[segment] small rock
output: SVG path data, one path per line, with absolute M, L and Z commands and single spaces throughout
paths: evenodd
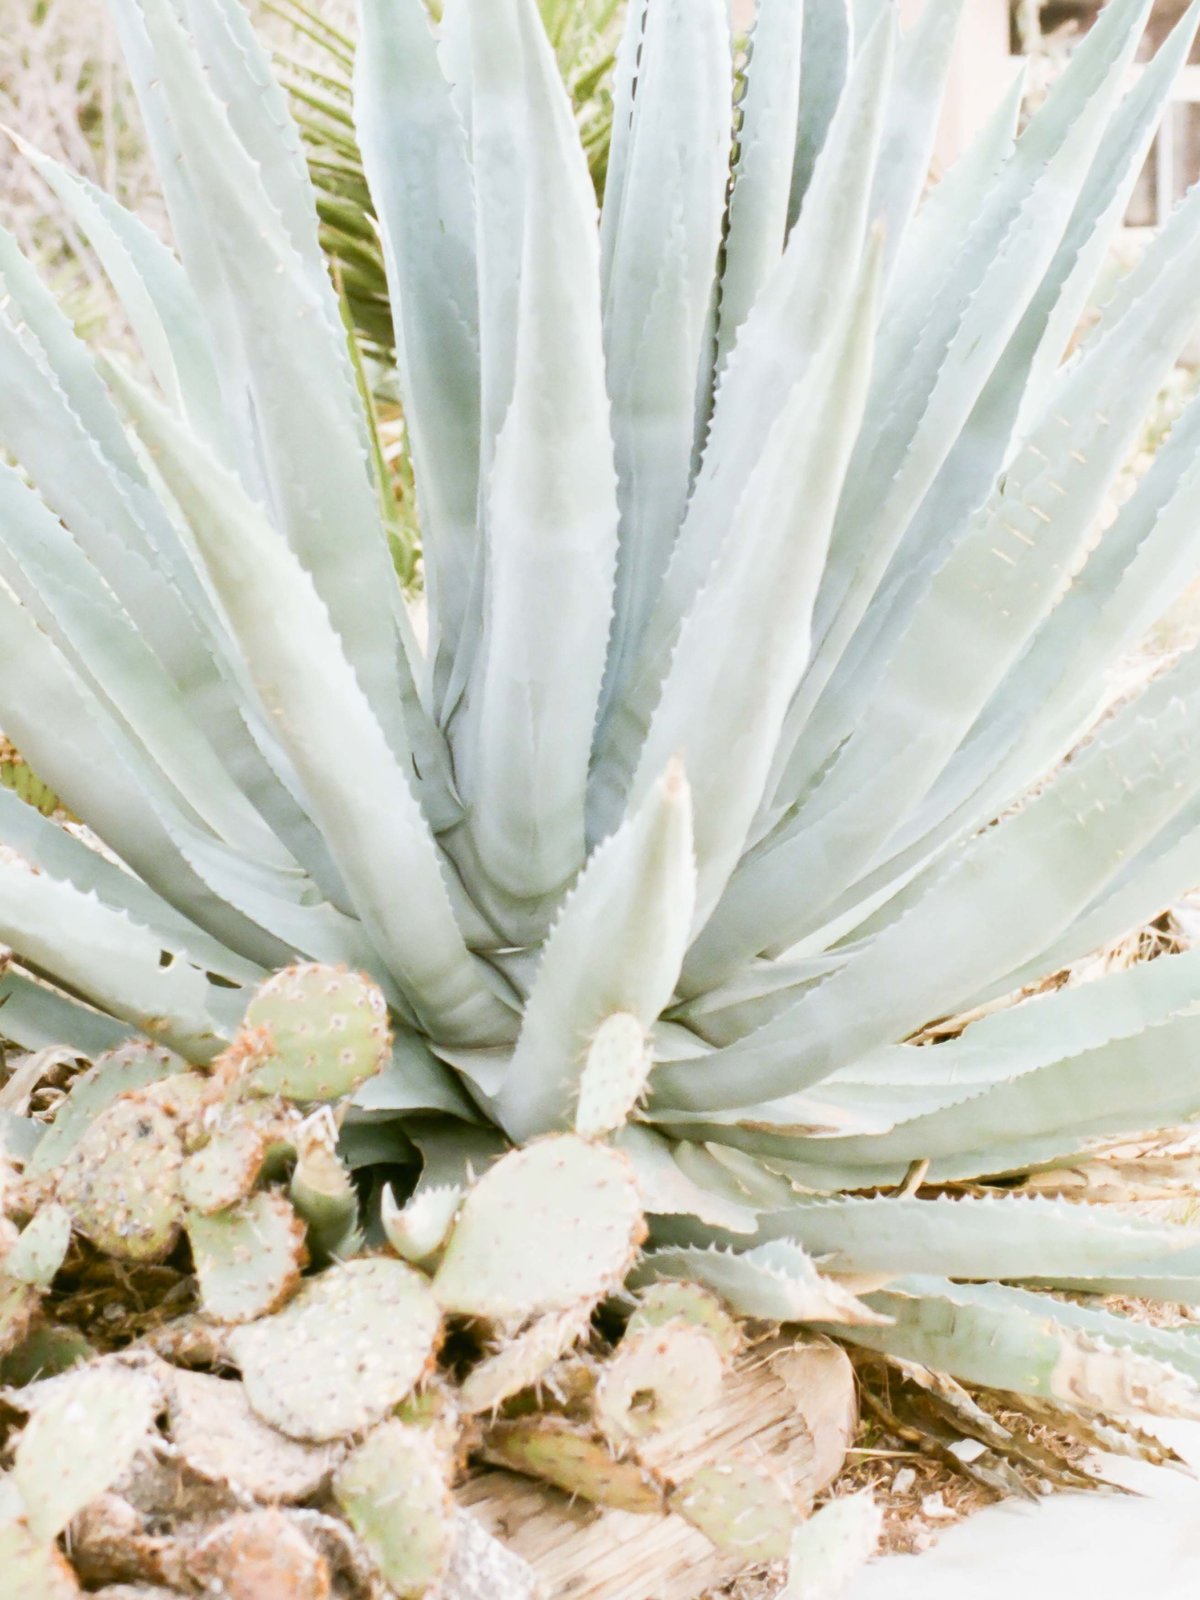
M 945 1502 L 943 1495 L 940 1491 L 924 1496 L 921 1502 L 921 1514 L 929 1520 L 941 1520 L 951 1518 L 956 1514 Z
M 69 1545 L 75 1570 L 85 1583 L 131 1587 L 159 1586 L 178 1569 L 179 1553 L 170 1538 L 148 1534 L 142 1513 L 119 1494 L 107 1493 L 96 1498 L 77 1515 L 70 1525 Z
M 896 1495 L 902 1495 L 908 1493 L 914 1485 L 916 1480 L 916 1471 L 911 1467 L 904 1467 L 898 1471 L 892 1481 L 891 1489 Z
M 960 1461 L 968 1464 L 976 1460 L 986 1453 L 986 1446 L 980 1441 L 976 1439 L 961 1439 L 950 1444 L 948 1448 Z
M 281 1512 L 266 1510 L 236 1515 L 223 1522 L 194 1550 L 188 1565 L 203 1594 L 225 1600 L 331 1600 L 332 1592 L 328 1562 Z

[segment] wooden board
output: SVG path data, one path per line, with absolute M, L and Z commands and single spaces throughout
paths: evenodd
M 458 1495 L 461 1503 L 534 1570 L 544 1600 L 696 1600 L 737 1570 L 677 1515 L 657 1518 L 597 1509 L 503 1471 L 488 1471 L 471 1480 Z M 761 1458 L 790 1477 L 801 1505 L 811 1501 L 839 1471 L 857 1419 L 853 1373 L 844 1351 L 827 1341 L 778 1337 L 755 1347 L 740 1361 L 717 1406 L 695 1419 L 669 1441 L 673 1476 L 684 1476 L 704 1461 L 737 1455 Z

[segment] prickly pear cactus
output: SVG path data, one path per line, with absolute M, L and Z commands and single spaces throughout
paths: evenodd
M 97 1057 L 92 1066 L 74 1080 L 69 1093 L 57 1108 L 53 1121 L 45 1131 L 26 1165 L 26 1176 L 50 1173 L 62 1165 L 71 1151 L 101 1114 L 119 1100 L 163 1079 L 185 1071 L 187 1065 L 181 1058 L 165 1048 L 144 1043 L 130 1043 Z
M 488 1458 L 515 1471 L 543 1480 L 571 1495 L 577 1495 L 599 1506 L 645 1514 L 661 1513 L 664 1505 L 664 1485 L 633 1456 L 618 1456 L 609 1445 L 587 1429 L 563 1417 L 549 1416 L 502 1421 L 489 1430 L 485 1444 Z
M 451 1468 L 432 1431 L 392 1419 L 380 1425 L 349 1455 L 334 1477 L 333 1495 L 399 1600 L 419 1600 L 443 1578 L 449 1562 L 453 1535 L 453 1505 L 449 1483 Z
M 52 1544 L 37 1538 L 21 1518 L 0 1516 L 0 1594 L 7 1600 L 22 1600 L 26 1596 L 40 1600 L 82 1600 L 83 1592 L 72 1569 L 60 1551 Z
M 537 1141 L 500 1159 L 470 1190 L 460 1210 L 433 1283 L 436 1294 L 446 1310 L 500 1322 L 520 1322 L 532 1316 L 596 1303 L 607 1293 L 618 1288 L 631 1267 L 645 1233 L 639 1192 L 631 1167 L 622 1155 L 569 1134 Z
M 790 1542 L 787 1585 L 776 1600 L 837 1600 L 846 1593 L 854 1575 L 876 1550 L 881 1536 L 883 1521 L 882 1511 L 868 1492 L 842 1496 L 830 1501 L 794 1530 Z
M 244 1014 L 243 1035 L 255 1039 L 258 1055 L 249 1068 L 245 1081 L 254 1094 L 281 1095 L 300 1103 L 328 1102 L 346 1097 L 383 1067 L 391 1047 L 385 1001 L 377 986 L 363 975 L 318 964 L 302 964 L 282 970 L 262 985 Z
M 0 1271 L 0 1357 L 6 1357 L 9 1352 L 18 1348 L 28 1333 L 35 1314 L 39 1298 L 36 1289 L 25 1283 L 11 1278 Z
M 151 1429 L 161 1398 L 157 1383 L 147 1374 L 111 1362 L 77 1370 L 48 1381 L 44 1398 L 40 1398 L 17 1442 L 11 1478 L 23 1506 L 25 1522 L 36 1539 L 53 1540 L 82 1508 L 108 1489 L 126 1470 Z
M 293 1438 L 322 1442 L 358 1432 L 387 1415 L 416 1385 L 433 1363 L 442 1326 L 437 1304 L 424 1276 L 405 1264 L 391 1259 L 361 1258 L 331 1268 L 307 1281 L 284 1310 L 233 1331 L 229 1348 L 242 1373 L 249 1402 L 262 1419 Z
M 297 1286 L 307 1257 L 304 1225 L 286 1199 L 276 1191 L 263 1191 L 225 1210 L 205 1215 L 196 1213 L 188 1218 L 187 1229 L 203 1308 L 214 1320 L 234 1324 L 250 1323 L 279 1309 Z
M 756 1462 L 724 1459 L 701 1468 L 671 1492 L 669 1506 L 707 1536 L 714 1545 L 748 1565 L 782 1560 L 787 1556 L 799 1513 L 790 1490 L 781 1478 Z
M 49 1288 L 64 1261 L 70 1242 L 72 1226 L 70 1213 L 62 1205 L 51 1203 L 39 1208 L 4 1256 L 3 1271 L 7 1277 L 39 1289 Z
M 594 1406 L 597 1425 L 614 1444 L 637 1440 L 679 1426 L 697 1411 L 714 1403 L 720 1393 L 726 1364 L 720 1348 L 703 1328 L 683 1322 L 672 1322 L 659 1327 L 646 1326 L 628 1331 L 610 1360 L 604 1366 L 595 1391 Z
M 715 1399 L 739 1342 L 738 1328 L 712 1290 L 678 1279 L 651 1283 L 618 1303 L 644 1237 L 640 1189 L 627 1156 L 600 1140 L 634 1087 L 582 1083 L 580 1128 L 505 1153 L 467 1131 L 427 1165 L 409 1197 L 383 1189 L 377 1210 L 366 1206 L 337 1145 L 346 1096 L 388 1051 L 381 1010 L 353 974 L 299 967 L 265 985 L 227 1052 L 196 1070 L 165 1050 L 120 1050 L 77 1076 L 24 1170 L 5 1171 L 0 1215 L 0 1379 L 27 1387 L 28 1411 L 0 1487 L 0 1597 L 78 1598 L 115 1547 L 137 1593 L 205 1587 L 245 1600 L 276 1590 L 328 1600 L 336 1572 L 354 1572 L 361 1592 L 420 1600 L 443 1594 L 463 1531 L 452 1491 L 468 1460 L 492 1463 L 601 1506 L 655 1517 L 672 1507 L 747 1563 L 777 1556 L 796 1518 L 784 1489 L 740 1462 L 674 1470 L 670 1431 Z M 132 1355 L 98 1351 L 62 1317 L 80 1272 L 136 1297 L 141 1274 L 173 1287 L 182 1314 L 135 1335 Z M 630 1053 L 639 1040 L 612 1026 L 603 1050 Z M 159 1489 L 161 1428 L 174 1463 Z M 619 1340 L 619 1303 L 633 1308 Z M 223 1376 L 172 1365 L 197 1361 Z
M 106 1255 L 131 1261 L 155 1261 L 168 1255 L 178 1238 L 185 1212 L 179 1177 L 185 1155 L 178 1123 L 171 1113 L 147 1098 L 144 1090 L 112 1103 L 85 1131 L 69 1153 L 57 1177 L 55 1196 L 81 1234 Z
M 568 1311 L 548 1313 L 536 1319 L 514 1336 L 500 1341 L 497 1347 L 463 1378 L 458 1401 L 465 1412 L 474 1414 L 493 1411 L 509 1398 L 541 1383 L 562 1356 L 585 1338 L 591 1324 L 591 1305 L 587 1302 Z
M 180 1191 L 191 1211 L 204 1215 L 221 1211 L 246 1199 L 252 1194 L 262 1173 L 268 1149 L 268 1132 L 266 1126 L 244 1119 L 213 1133 L 202 1146 L 187 1156 L 180 1171 Z
M 699 1328 L 707 1333 L 726 1360 L 731 1360 L 743 1348 L 743 1334 L 737 1322 L 714 1293 L 699 1284 L 676 1280 L 663 1280 L 642 1290 L 627 1325 L 626 1336 L 631 1336 L 642 1329 L 663 1327 L 673 1323 L 682 1323 Z
M 645 1090 L 652 1060 L 648 1030 L 638 1017 L 626 1012 L 615 1012 L 603 1021 L 593 1037 L 582 1073 L 575 1115 L 575 1130 L 582 1137 L 594 1139 L 622 1128 Z

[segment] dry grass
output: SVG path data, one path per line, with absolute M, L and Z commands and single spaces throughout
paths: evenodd
M 135 103 L 121 64 L 115 36 L 105 8 L 94 0 L 0 0 L 0 123 L 100 185 L 159 228 L 164 217 L 156 182 L 144 149 Z M 93 326 L 116 314 L 106 282 L 41 182 L 9 139 L 0 139 L 0 221 L 38 264 L 79 321 Z

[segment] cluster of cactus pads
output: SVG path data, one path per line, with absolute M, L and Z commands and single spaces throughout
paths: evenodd
M 775 1463 L 733 1457 L 701 1462 L 681 1442 L 696 1414 L 715 1401 L 745 1335 L 712 1289 L 637 1265 L 645 1234 L 642 1193 L 627 1157 L 603 1139 L 622 1123 L 638 1087 L 613 1074 L 608 1092 L 581 1095 L 579 1128 L 465 1164 L 462 1182 L 439 1183 L 428 1170 L 403 1200 L 390 1183 L 363 1194 L 337 1149 L 351 1095 L 382 1069 L 392 1050 L 384 998 L 369 980 L 346 970 L 312 964 L 281 970 L 259 989 L 231 1046 L 201 1071 L 164 1047 L 127 1043 L 78 1072 L 20 1161 L 5 1168 L 0 1239 L 0 1369 L 12 1464 L 0 1480 L 0 1598 L 78 1595 L 81 1582 L 126 1580 L 126 1592 L 217 1593 L 234 1597 L 446 1594 L 454 1562 L 471 1564 L 491 1537 L 455 1505 L 451 1490 L 470 1460 L 492 1462 L 603 1506 L 652 1515 L 675 1512 L 745 1565 L 786 1558 L 803 1510 L 804 1490 Z M 136 1287 L 138 1272 L 178 1267 L 178 1290 L 135 1338 L 118 1319 L 106 1348 L 105 1317 L 72 1325 L 72 1290 L 90 1261 Z M 606 1072 L 621 1053 L 617 1027 L 600 1053 Z

